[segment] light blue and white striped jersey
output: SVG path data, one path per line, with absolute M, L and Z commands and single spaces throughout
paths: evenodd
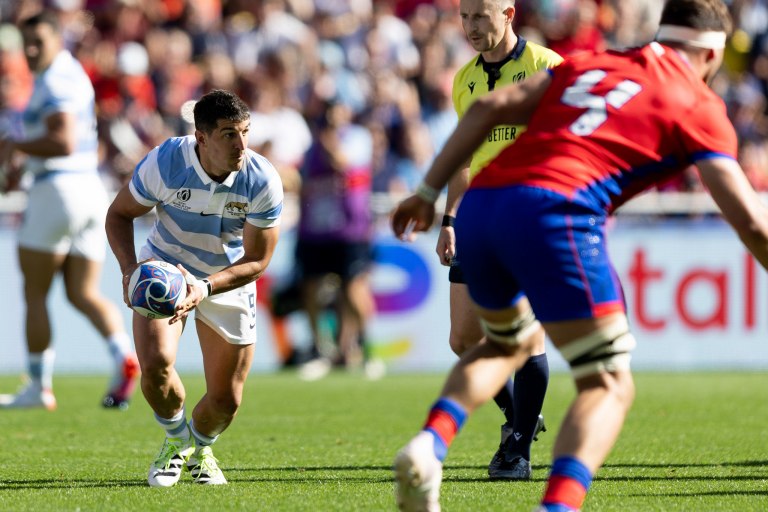
M 46 118 L 54 113 L 65 112 L 73 114 L 76 120 L 76 149 L 71 155 L 48 158 L 30 157 L 27 161 L 27 169 L 37 177 L 48 172 L 60 172 L 97 173 L 98 159 L 97 151 L 98 145 L 94 106 L 95 96 L 92 83 L 79 62 L 67 50 L 62 50 L 54 59 L 49 67 L 35 77 L 33 93 L 23 114 L 24 140 L 36 139 L 46 133 Z
M 134 198 L 142 205 L 156 207 L 157 218 L 147 240 L 148 246 L 154 254 L 175 265 L 180 263 L 197 277 L 205 277 L 230 265 L 244 255 L 242 236 L 245 221 L 262 229 L 279 225 L 283 201 L 282 182 L 276 170 L 266 158 L 247 148 L 243 167 L 240 171 L 230 173 L 222 184 L 215 182 L 204 171 L 195 152 L 196 140 L 191 136 L 171 138 L 151 151 L 136 167 L 129 188 Z

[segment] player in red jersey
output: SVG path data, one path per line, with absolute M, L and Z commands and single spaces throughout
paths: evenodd
M 421 432 L 400 451 L 394 461 L 398 503 L 403 510 L 437 510 L 444 454 L 469 413 L 493 397 L 508 375 L 529 356 L 537 317 L 571 368 L 578 392 L 562 424 L 554 448 L 554 460 L 540 510 L 567 511 L 580 509 L 593 476 L 616 441 L 635 394 L 628 361 L 636 341 L 630 333 L 620 284 L 606 250 L 605 221 L 614 208 L 646 188 L 672 177 L 693 163 L 720 209 L 753 255 L 768 269 L 768 213 L 736 161 L 736 137 L 722 101 L 706 86 L 722 62 L 725 41 L 733 26 L 723 0 L 669 0 L 663 11 L 656 42 L 634 50 L 576 55 L 558 67 L 479 98 L 464 116 L 415 194 L 401 203 L 391 218 L 395 234 L 408 240 L 408 230 L 427 231 L 434 220 L 434 202 L 439 192 L 495 124 L 528 124 L 528 130 L 481 172 L 462 200 L 456 222 L 458 249 L 465 267 L 465 277 L 490 342 L 466 351 L 453 369 Z

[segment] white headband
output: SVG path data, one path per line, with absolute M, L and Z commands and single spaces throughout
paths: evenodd
M 666 41 L 683 43 L 695 47 L 716 50 L 725 48 L 726 34 L 722 31 L 701 31 L 688 27 L 673 25 L 661 25 L 656 35 L 656 40 L 661 42 Z

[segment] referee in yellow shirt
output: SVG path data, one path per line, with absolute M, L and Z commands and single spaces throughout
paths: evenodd
M 470 44 L 479 54 L 460 69 L 454 78 L 452 94 L 455 110 L 460 118 L 477 98 L 501 86 L 520 81 L 541 70 L 556 66 L 563 60 L 558 54 L 540 45 L 528 41 L 513 32 L 515 9 L 514 0 L 461 0 L 459 8 L 463 27 Z M 501 429 L 501 443 L 489 465 L 488 471 L 490 479 L 525 480 L 531 479 L 530 447 L 539 432 L 545 429 L 541 411 L 549 377 L 544 331 L 540 328 L 536 349 L 522 368 L 516 372 L 514 382 L 510 379 L 495 397 L 495 401 L 507 419 Z M 515 141 L 526 128 L 519 125 L 504 125 L 494 127 L 483 144 L 477 150 L 464 170 L 449 183 L 445 212 L 436 250 L 442 264 L 450 267 L 450 347 L 458 355 L 484 339 L 484 334 L 471 302 L 456 253 L 453 222 L 460 199 L 468 187 L 469 182 L 481 169 L 507 146 Z

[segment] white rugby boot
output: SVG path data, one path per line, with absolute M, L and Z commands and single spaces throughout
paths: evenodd
M 148 480 L 149 485 L 153 487 L 171 487 L 179 481 L 183 467 L 194 451 L 194 447 L 191 440 L 185 440 L 178 438 L 169 438 L 167 436 L 159 453 L 149 469 Z
M 0 395 L 0 408 L 43 408 L 52 411 L 56 409 L 57 405 L 55 397 L 50 389 L 43 388 L 40 383 L 33 381 L 29 381 L 15 394 L 4 394 Z
M 409 442 L 396 456 L 394 463 L 395 490 L 397 505 L 402 512 L 440 512 L 439 496 L 442 477 L 442 464 L 434 454 L 434 437 L 430 432 L 422 431 Z
M 196 483 L 206 485 L 223 485 L 228 483 L 221 470 L 218 465 L 218 461 L 214 456 L 210 446 L 205 446 L 193 454 L 187 462 L 187 467 Z

